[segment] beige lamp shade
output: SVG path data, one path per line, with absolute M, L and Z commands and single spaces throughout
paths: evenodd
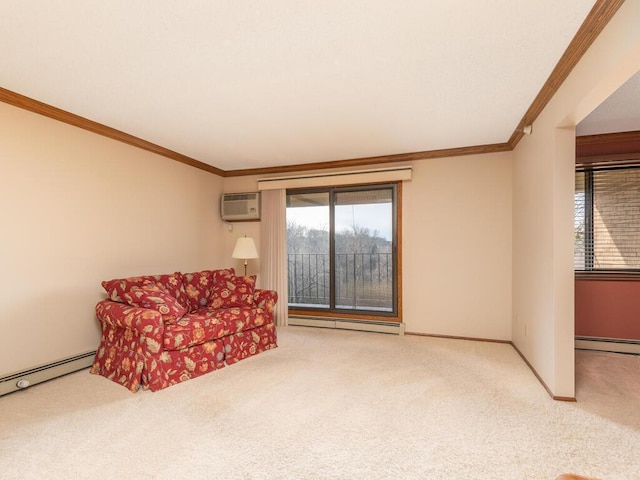
M 238 238 L 234 249 L 232 254 L 232 258 L 240 259 L 244 259 L 245 276 L 247 272 L 247 259 L 252 259 L 259 258 L 257 250 L 253 239 L 247 236 Z

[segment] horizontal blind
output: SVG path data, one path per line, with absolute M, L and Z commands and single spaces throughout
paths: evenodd
M 592 264 L 594 270 L 615 270 L 640 269 L 640 168 L 620 168 L 608 170 L 596 170 L 592 172 L 592 190 L 593 200 L 592 217 L 593 221 L 592 234 L 593 244 L 592 253 L 593 257 L 591 263 L 589 257 L 589 248 L 586 249 L 586 265 Z M 588 246 L 589 238 L 584 239 Z
M 577 172 L 575 179 L 574 208 L 574 270 L 585 270 L 585 257 L 586 253 L 585 246 L 586 239 L 585 235 L 586 231 L 585 204 L 585 172 Z
M 359 190 L 337 193 L 335 197 L 335 205 L 360 205 L 385 204 L 391 204 L 393 200 L 393 191 L 390 187 L 383 189 L 379 189 Z

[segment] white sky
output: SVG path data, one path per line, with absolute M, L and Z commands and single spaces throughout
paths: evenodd
M 339 233 L 344 230 L 350 230 L 354 222 L 357 226 L 369 228 L 372 232 L 377 229 L 379 236 L 389 241 L 392 241 L 392 212 L 390 203 L 384 204 L 351 205 L 347 206 L 336 206 L 336 229 Z M 316 229 L 324 229 L 329 230 L 329 210 L 327 206 L 319 206 L 317 207 L 300 207 L 287 209 L 287 220 L 292 220 L 301 225 Z

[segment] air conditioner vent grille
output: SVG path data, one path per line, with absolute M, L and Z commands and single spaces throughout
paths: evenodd
M 242 194 L 227 194 L 224 196 L 226 201 L 236 201 L 251 200 L 255 200 L 258 194 L 254 193 L 244 193 Z
M 258 191 L 257 193 L 238 193 L 224 194 L 222 198 L 221 207 L 221 216 L 224 221 L 251 221 L 260 219 L 260 195 Z

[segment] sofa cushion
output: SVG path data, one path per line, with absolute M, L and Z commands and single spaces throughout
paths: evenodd
M 165 324 L 164 337 L 164 350 L 177 350 L 227 336 L 227 335 L 256 328 L 271 323 L 262 308 L 242 307 L 217 309 L 209 307 L 185 315 L 174 324 Z
M 149 284 L 161 284 L 182 306 L 189 307 L 189 301 L 183 286 L 182 276 L 179 271 L 171 274 L 139 276 L 103 281 L 102 285 L 111 300 L 123 303 L 125 303 L 122 295 L 129 292 L 134 287 L 140 287 Z
M 230 276 L 219 282 L 214 286 L 212 298 L 211 307 L 218 308 L 249 307 L 253 306 L 255 288 L 256 276 Z
M 248 307 L 235 307 L 233 308 L 218 309 L 216 315 L 219 318 L 223 319 L 230 333 L 236 333 L 260 327 L 266 324 L 271 323 L 270 318 L 262 308 Z
M 152 309 L 161 313 L 164 323 L 174 323 L 187 313 L 187 309 L 179 303 L 177 299 L 167 292 L 165 288 L 159 284 L 148 283 L 140 287 L 134 286 L 127 293 L 123 293 L 122 297 L 125 303 L 131 306 Z
M 232 269 L 211 270 L 207 270 L 199 272 L 187 273 L 182 273 L 182 278 L 184 287 L 189 303 L 190 313 L 199 309 L 207 307 L 211 302 L 214 285 L 235 274 L 234 270 Z
M 177 350 L 196 345 L 212 340 L 220 338 L 230 333 L 224 319 L 218 317 L 215 310 L 210 311 L 202 310 L 198 312 L 190 313 L 185 315 L 175 323 L 165 325 L 163 345 L 165 350 Z

